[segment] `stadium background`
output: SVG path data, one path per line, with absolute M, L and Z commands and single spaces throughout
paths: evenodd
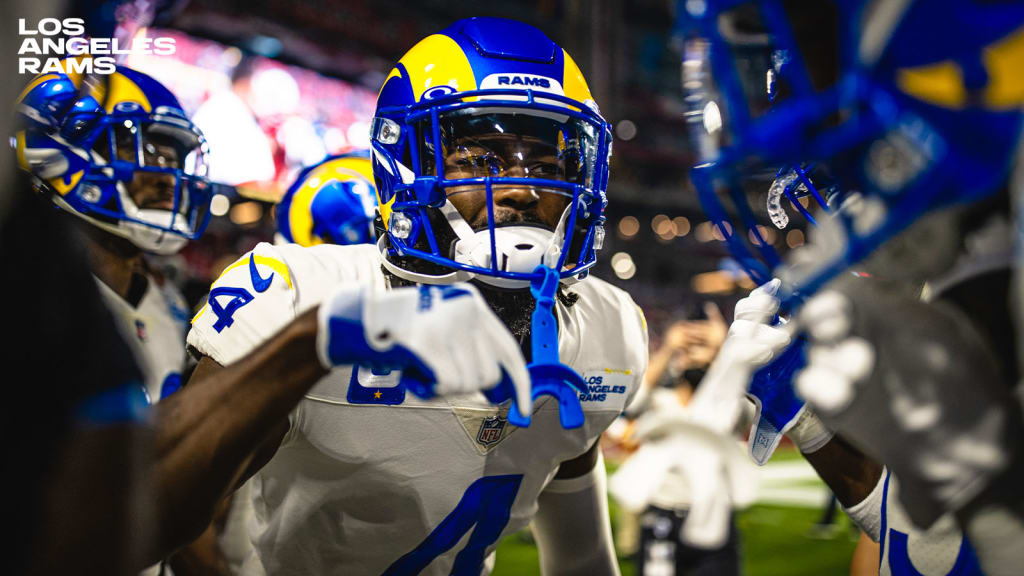
M 608 212 L 609 237 L 594 273 L 629 291 L 646 312 L 651 332 L 651 348 L 657 349 L 663 329 L 675 320 L 697 316 L 704 302 L 713 301 L 725 312 L 751 285 L 727 255 L 720 233 L 705 219 L 685 175 L 692 160 L 685 134 L 678 58 L 671 35 L 673 0 L 507 0 L 489 5 L 451 0 L 372 0 L 292 2 L 284 0 L 193 0 L 144 33 L 176 38 L 177 51 L 174 57 L 133 56 L 126 64 L 155 76 L 175 92 L 188 112 L 193 115 L 213 98 L 231 91 L 231 78 L 242 72 L 249 74 L 261 100 L 250 104 L 269 147 L 272 165 L 261 165 L 245 154 L 212 159 L 214 170 L 231 171 L 234 189 L 227 189 L 213 202 L 214 217 L 205 236 L 180 254 L 160 260 L 162 271 L 183 286 L 191 304 L 198 302 L 223 266 L 261 241 L 270 241 L 275 227 L 272 207 L 300 168 L 332 154 L 366 146 L 376 92 L 391 66 L 411 44 L 458 18 L 473 16 L 513 17 L 538 26 L 575 56 L 615 133 Z M 847 574 L 857 533 L 841 512 L 832 526 L 817 526 L 830 495 L 792 446 L 784 445 L 769 465 L 759 470 L 758 502 L 738 515 L 745 575 Z M 496 576 L 537 573 L 536 549 L 526 533 L 505 539 L 500 548 Z M 784 236 L 766 228 L 765 236 L 782 252 L 804 241 L 799 226 Z M 245 143 L 210 139 L 213 149 L 231 150 Z M 634 574 L 632 560 L 620 553 L 623 574 Z M 620 512 L 612 501 L 613 525 L 622 523 Z M 622 459 L 612 451 L 607 460 L 612 469 Z M 200 127 L 212 135 L 220 130 L 208 124 Z

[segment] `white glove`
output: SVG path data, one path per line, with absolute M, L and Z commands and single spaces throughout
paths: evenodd
M 531 381 L 519 344 L 505 326 L 491 310 L 476 288 L 468 284 L 456 284 L 449 286 L 425 286 L 402 288 L 381 292 L 373 292 L 358 286 L 344 286 L 322 303 L 319 310 L 318 355 L 322 364 L 328 369 L 341 365 L 365 365 L 377 368 L 402 370 L 402 384 L 421 397 L 456 394 L 490 390 L 499 386 L 512 388 L 507 396 L 514 396 L 521 416 L 527 417 L 532 410 Z
M 733 322 L 721 349 L 709 368 L 690 405 L 697 419 L 709 428 L 723 433 L 731 431 L 735 426 L 740 413 L 741 403 L 754 372 L 760 367 L 768 363 L 787 347 L 791 341 L 790 334 L 784 328 L 769 325 L 777 312 L 779 304 L 776 294 L 781 284 L 781 280 L 775 279 L 752 291 L 748 296 L 737 303 Z

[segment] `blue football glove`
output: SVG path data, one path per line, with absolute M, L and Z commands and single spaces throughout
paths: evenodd
M 770 458 L 785 434 L 789 434 L 802 452 L 809 453 L 821 448 L 833 435 L 805 406 L 805 402 L 794 391 L 794 374 L 806 365 L 804 338 L 797 338 L 783 349 L 776 347 L 772 360 L 754 372 L 746 394 L 757 406 L 748 441 L 750 456 L 758 465 L 764 465 Z M 779 301 L 777 294 L 779 280 L 774 280 L 755 290 L 736 304 L 736 324 L 740 319 L 761 324 L 756 330 L 748 330 L 751 342 L 760 342 L 768 346 L 784 340 L 783 335 L 790 332 L 777 316 Z
M 748 397 L 755 403 L 756 411 L 748 441 L 751 458 L 761 466 L 768 461 L 780 442 L 783 435 L 795 425 L 805 407 L 803 400 L 798 397 L 793 389 L 793 374 L 805 365 L 804 339 L 797 339 L 773 361 L 755 372 L 748 390 Z
M 475 287 L 467 283 L 448 286 L 419 286 L 376 292 L 357 286 L 344 286 L 321 304 L 319 312 L 318 355 L 326 369 L 342 365 L 359 365 L 402 371 L 401 383 L 418 396 L 425 397 L 485 391 L 489 398 L 514 397 L 520 414 L 528 418 L 532 408 L 531 381 L 519 344 L 488 306 Z

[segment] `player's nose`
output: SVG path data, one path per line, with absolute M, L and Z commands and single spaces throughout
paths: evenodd
M 494 202 L 496 206 L 501 206 L 521 210 L 526 210 L 537 206 L 539 199 L 539 195 L 533 187 L 520 184 L 513 184 L 497 187 L 494 191 Z M 520 167 L 511 167 L 502 175 L 508 177 L 524 178 L 528 176 L 525 170 Z

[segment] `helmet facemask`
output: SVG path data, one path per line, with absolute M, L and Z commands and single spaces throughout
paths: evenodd
M 410 139 L 402 167 L 393 167 L 404 176 L 395 205 L 391 206 L 388 236 L 399 255 L 422 260 L 443 273 L 433 275 L 409 274 L 407 270 L 384 263 L 396 274 L 414 281 L 439 283 L 475 279 L 502 288 L 526 288 L 539 265 L 558 270 L 564 282 L 583 276 L 592 264 L 603 237 L 604 182 L 606 178 L 609 135 L 606 126 L 592 110 L 571 108 L 555 98 L 544 98 L 542 108 L 524 107 L 522 102 L 493 95 L 479 100 L 469 95 L 507 91 L 486 90 L 440 98 L 442 102 L 430 102 L 438 112 L 425 111 L 408 115 Z M 412 218 L 404 211 L 427 199 L 420 209 L 426 217 Z M 381 146 L 375 146 L 378 161 L 388 161 Z M 401 203 L 403 190 L 413 201 Z
M 131 106 L 132 111 L 112 114 L 104 118 L 93 135 L 90 152 L 92 162 L 72 200 L 67 201 L 74 210 L 102 229 L 127 239 L 142 250 L 164 254 L 176 253 L 190 240 L 198 237 L 207 222 L 211 190 L 207 180 L 206 143 L 201 134 L 181 115 L 157 111 L 151 115 Z

